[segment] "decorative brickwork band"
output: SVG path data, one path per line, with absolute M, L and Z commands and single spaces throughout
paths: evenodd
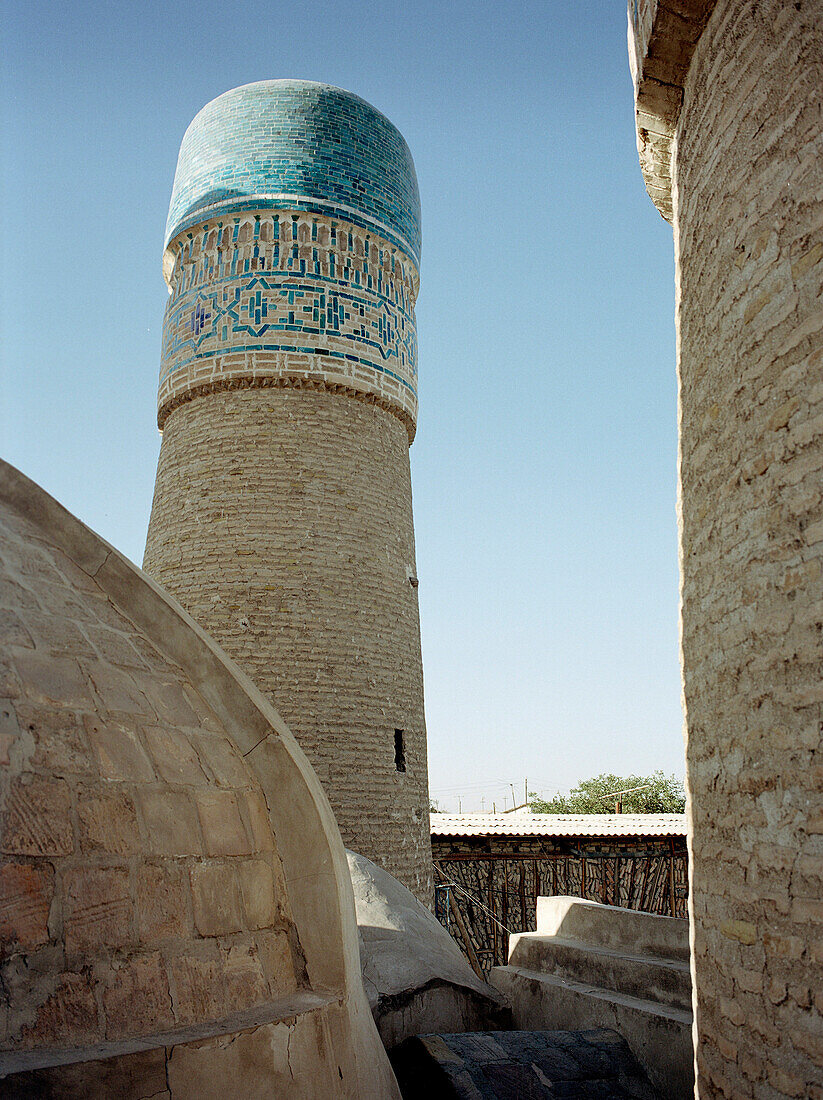
M 193 393 L 212 392 L 227 385 L 303 385 L 317 382 L 339 392 L 361 395 L 400 416 L 413 439 L 417 409 L 417 347 L 414 306 L 420 280 L 415 265 L 395 245 L 352 224 L 293 211 L 263 211 L 207 222 L 178 235 L 166 251 L 166 273 L 171 293 L 165 317 L 157 419 L 161 430 L 170 411 Z

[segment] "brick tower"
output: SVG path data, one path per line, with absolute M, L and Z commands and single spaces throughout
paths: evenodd
M 281 80 L 255 83 L 224 93 L 200 111 L 182 139 L 167 227 L 164 272 L 171 293 L 165 316 L 157 420 L 163 435 L 144 566 L 207 629 L 278 707 L 321 778 L 346 844 L 382 865 L 427 902 L 431 888 L 426 745 L 409 459 L 417 408 L 415 305 L 420 245 L 419 200 L 414 166 L 406 143 L 392 124 L 364 100 L 340 89 L 307 81 Z

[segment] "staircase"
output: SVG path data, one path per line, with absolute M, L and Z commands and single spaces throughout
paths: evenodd
M 537 932 L 511 936 L 508 966 L 493 968 L 489 981 L 510 1000 L 515 1028 L 575 1029 L 611 1028 L 623 1037 L 661 1095 L 674 1100 L 691 1100 L 693 1093 L 692 1017 L 689 960 L 688 921 L 602 905 L 572 897 L 540 897 L 537 909 Z

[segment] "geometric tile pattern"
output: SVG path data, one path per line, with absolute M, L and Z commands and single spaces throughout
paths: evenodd
M 242 378 L 304 381 L 323 380 L 374 395 L 414 425 L 417 409 L 417 347 L 414 305 L 418 287 L 417 268 L 393 243 L 350 223 L 295 211 L 263 209 L 201 224 L 177 236 L 166 255 L 171 294 L 166 310 L 158 407 L 160 423 L 186 390 Z

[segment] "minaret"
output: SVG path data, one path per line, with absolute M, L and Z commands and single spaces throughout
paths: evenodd
M 426 743 L 409 457 L 417 413 L 417 353 L 414 307 L 419 285 L 420 219 L 416 175 L 408 146 L 394 126 L 364 100 L 340 89 L 304 80 L 258 82 L 224 93 L 199 111 L 182 140 L 167 226 L 164 271 L 171 295 L 165 314 L 158 411 L 162 440 L 144 566 L 236 660 L 281 712 L 322 780 L 347 846 L 377 861 L 428 903 L 431 889 Z

